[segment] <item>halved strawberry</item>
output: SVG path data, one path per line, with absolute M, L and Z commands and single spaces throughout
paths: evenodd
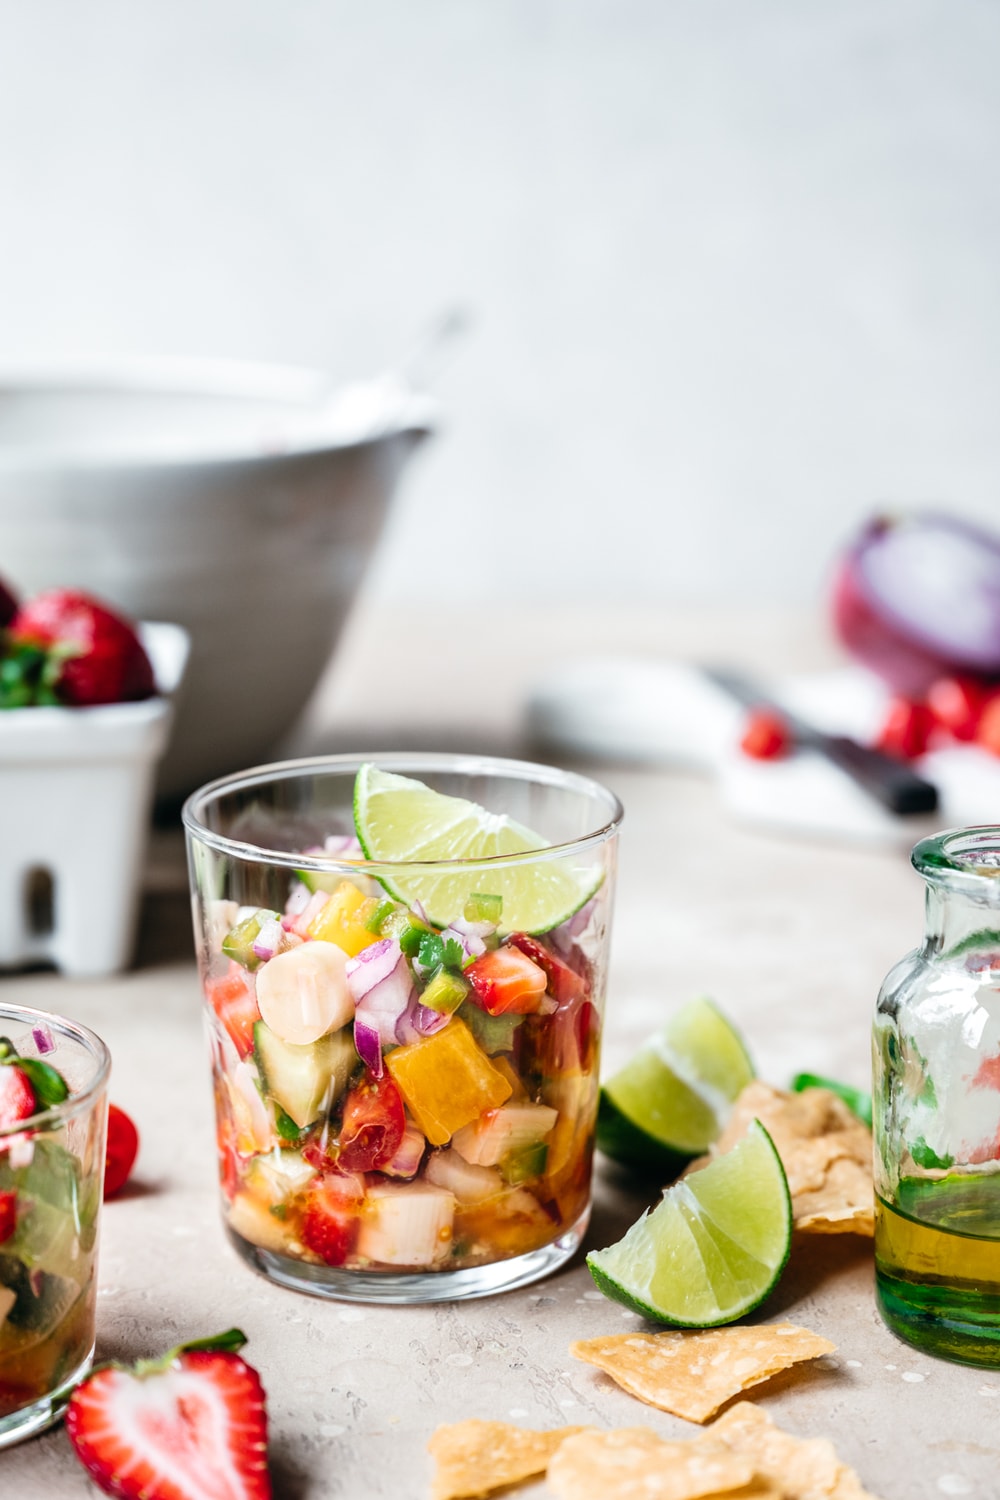
M 267 1423 L 264 1392 L 258 1374 L 236 1353 L 247 1340 L 238 1329 L 224 1335 L 179 1346 L 156 1361 L 141 1361 L 132 1369 L 115 1364 L 99 1367 L 75 1389 L 66 1412 L 66 1430 L 75 1453 L 104 1493 L 133 1500 L 270 1500 L 272 1490 L 267 1468 Z
M 40 1107 L 34 1090 L 25 1071 L 13 1061 L 0 1063 L 0 1129 L 12 1127 L 36 1114 Z

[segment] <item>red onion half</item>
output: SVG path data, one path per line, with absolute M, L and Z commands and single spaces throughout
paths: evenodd
M 919 699 L 937 678 L 958 674 L 1000 677 L 1000 537 L 968 522 L 944 515 L 922 514 L 893 520 L 880 518 L 869 523 L 848 550 L 836 575 L 832 602 L 835 628 L 847 649 L 899 693 Z

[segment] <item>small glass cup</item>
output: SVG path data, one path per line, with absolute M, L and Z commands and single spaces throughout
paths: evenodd
M 912 863 L 927 885 L 924 942 L 891 970 L 878 997 L 873 1038 L 873 1111 L 876 1206 L 875 1249 L 877 1299 L 883 1318 L 896 1334 L 924 1351 L 967 1364 L 1000 1369 L 1000 826 L 952 830 L 923 840 L 913 848 Z
M 184 811 L 215 1093 L 223 1216 L 229 1237 L 244 1260 L 276 1283 L 324 1297 L 411 1304 L 485 1295 L 531 1282 L 567 1261 L 579 1245 L 588 1221 L 603 1016 L 620 803 L 593 780 L 542 766 L 484 757 L 391 755 L 373 757 L 379 768 L 501 814 L 548 841 L 546 846 L 490 858 L 381 863 L 366 860 L 354 839 L 353 794 L 362 758 L 341 756 L 264 767 L 212 783 L 190 797 Z M 541 915 L 532 932 L 510 932 L 529 911 Z
M 15 1127 L 0 1130 L 0 1344 L 0 1449 L 40 1431 L 60 1418 L 74 1386 L 90 1367 L 94 1348 L 98 1237 L 104 1173 L 109 1055 L 103 1042 L 86 1028 L 68 1019 L 21 1007 L 0 1005 L 0 1032 L 23 1058 L 41 1058 L 59 1071 L 70 1089 L 68 1099 Z

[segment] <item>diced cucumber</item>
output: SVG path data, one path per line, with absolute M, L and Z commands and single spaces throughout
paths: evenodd
M 511 1185 L 517 1185 L 541 1176 L 545 1171 L 548 1155 L 548 1145 L 543 1141 L 536 1142 L 512 1151 L 503 1157 L 500 1163 L 500 1171 L 505 1182 Z
M 511 1013 L 493 1017 L 471 1002 L 463 1007 L 462 1018 L 468 1025 L 481 1049 L 490 1056 L 512 1051 L 516 1029 L 525 1020 L 523 1015 Z
M 503 900 L 502 895 L 476 892 L 470 894 L 465 903 L 463 914 L 465 920 L 472 922 L 486 921 L 498 925 L 502 916 Z
M 405 911 L 399 904 L 386 897 L 378 903 L 365 924 L 367 930 L 380 937 L 388 935 L 384 929 L 389 918 L 398 912 Z
M 451 1014 L 455 1012 L 469 993 L 470 984 L 460 976 L 444 968 L 439 968 L 432 976 L 420 997 L 422 1004 L 441 1013 Z
M 266 922 L 280 920 L 279 913 L 265 909 L 257 909 L 239 921 L 227 934 L 222 943 L 222 953 L 248 970 L 256 969 L 261 961 L 253 950 L 253 945 L 260 933 L 261 929 Z
M 358 1061 L 350 1027 L 330 1033 L 307 1045 L 297 1045 L 283 1041 L 261 1020 L 254 1025 L 254 1051 L 265 1092 L 300 1129 L 305 1129 L 329 1110 L 345 1091 L 349 1077 Z
M 247 1173 L 247 1187 L 270 1207 L 281 1204 L 305 1188 L 315 1175 L 315 1169 L 305 1162 L 298 1151 L 276 1150 L 254 1158 Z

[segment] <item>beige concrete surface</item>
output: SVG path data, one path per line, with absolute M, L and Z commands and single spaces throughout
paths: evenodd
M 143 1147 L 132 1189 L 105 1210 L 100 1267 L 98 1355 L 132 1359 L 237 1323 L 250 1337 L 246 1351 L 268 1390 L 276 1494 L 292 1500 L 426 1496 L 432 1470 L 424 1445 L 436 1424 L 473 1416 L 542 1427 L 563 1424 L 646 1425 L 666 1437 L 691 1436 L 695 1428 L 642 1405 L 567 1353 L 570 1341 L 642 1326 L 638 1318 L 600 1296 L 580 1257 L 558 1275 L 518 1292 L 468 1303 L 412 1309 L 330 1304 L 276 1288 L 246 1269 L 224 1239 L 217 1213 L 210 1091 L 178 841 L 168 830 L 154 844 L 137 966 L 119 979 L 72 984 L 49 972 L 4 979 L 4 997 L 76 1015 L 104 1035 L 115 1059 L 111 1096 L 136 1117 Z M 678 774 L 600 767 L 626 806 L 606 1034 L 605 1068 L 615 1067 L 672 1007 L 698 993 L 711 994 L 742 1027 L 762 1075 L 781 1084 L 798 1068 L 820 1070 L 861 1085 L 867 1079 L 869 1018 L 883 972 L 920 936 L 922 908 L 920 884 L 902 856 L 773 838 L 726 822 L 709 783 Z M 796 1244 L 788 1270 L 759 1319 L 797 1321 L 836 1342 L 837 1354 L 758 1388 L 757 1399 L 790 1432 L 829 1436 L 872 1493 L 888 1500 L 1000 1495 L 999 1375 L 948 1365 L 909 1350 L 882 1327 L 873 1303 L 870 1244 L 846 1237 Z M 424 738 L 444 674 L 451 709 L 437 712 L 441 747 L 487 735 L 499 750 L 517 746 L 517 697 L 545 654 L 569 643 L 580 622 L 521 619 L 505 631 L 496 703 L 469 638 L 441 662 L 442 624 L 411 629 L 404 664 L 427 664 L 429 686 L 421 699 L 411 670 L 407 702 L 394 699 L 391 716 Z M 785 666 L 824 660 L 828 652 L 816 630 L 671 620 L 591 621 L 588 645 L 611 636 L 643 647 L 680 650 L 739 641 L 741 657 Z M 331 677 L 307 733 L 311 739 L 387 731 L 389 712 L 366 687 L 390 666 L 399 622 L 359 619 L 350 656 Z M 6 1500 L 73 1500 L 94 1493 L 59 1429 L 0 1455 L 0 1495 Z M 587 1249 L 618 1239 L 647 1201 L 600 1168 Z

